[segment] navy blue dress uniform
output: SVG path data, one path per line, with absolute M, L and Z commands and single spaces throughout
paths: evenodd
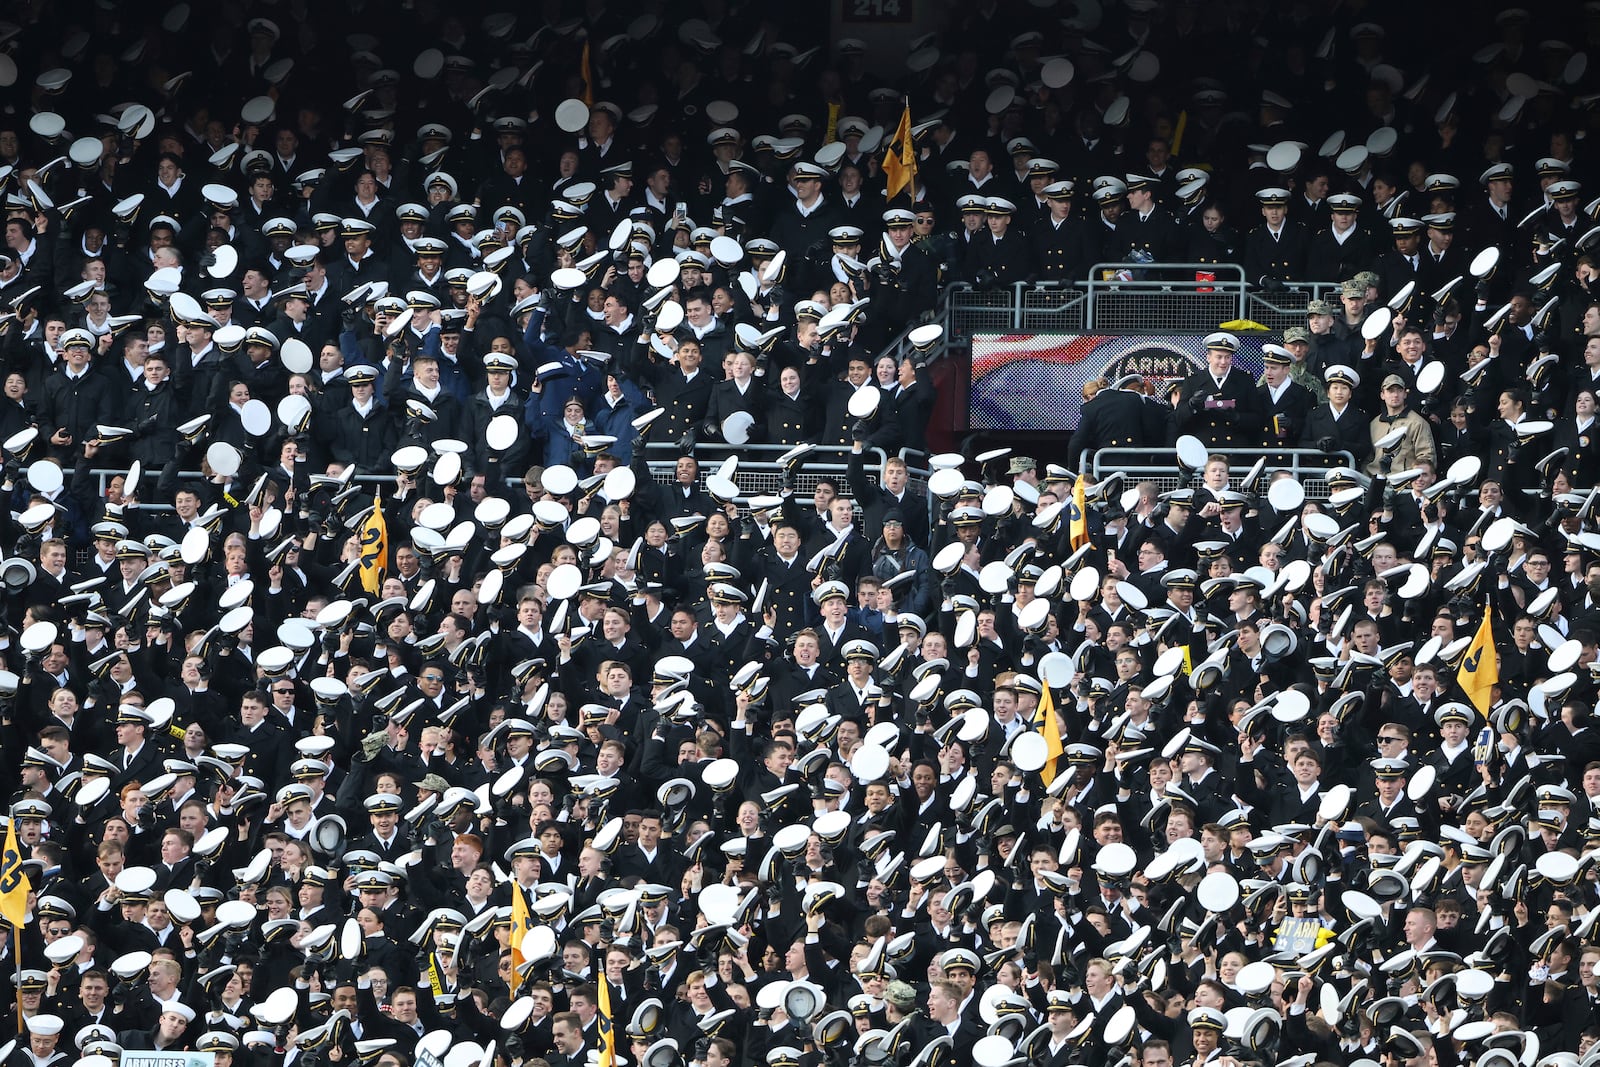
M 405 827 L 398 825 L 398 820 L 392 836 L 386 840 L 378 834 L 376 825 L 366 833 L 348 843 L 347 851 L 367 851 L 375 853 L 383 860 L 392 861 L 412 850 L 412 840 Z M 370 819 L 376 822 L 376 817 L 393 815 L 398 816 L 402 807 L 400 797 L 389 794 L 373 794 L 365 799 L 363 805 Z M 369 872 L 375 874 L 384 874 L 387 872 Z
M 1050 214 L 1034 222 L 1028 232 L 1035 272 L 1039 279 L 1059 281 L 1083 280 L 1096 258 L 1096 251 L 1088 225 L 1068 213 L 1059 215 L 1053 209 Z M 1044 193 L 1048 202 L 1067 205 L 1069 213 L 1074 190 L 1072 181 L 1057 181 L 1045 187 Z
M 1307 387 L 1297 382 L 1287 372 L 1283 381 L 1276 389 L 1264 380 L 1259 388 L 1267 418 L 1266 435 L 1269 446 L 1295 447 L 1301 439 L 1306 422 L 1317 403 L 1316 395 Z M 1263 345 L 1263 361 L 1270 366 L 1291 367 L 1294 359 L 1287 349 L 1275 344 Z
M 1575 208 L 1581 189 L 1580 183 L 1574 180 L 1565 180 L 1553 183 L 1544 191 L 1553 203 L 1546 213 L 1539 229 L 1555 238 L 1564 239 L 1568 248 L 1576 249 L 1578 241 L 1595 225 L 1586 213 Z M 1561 215 L 1561 205 L 1572 204 L 1575 210 L 1570 222 L 1564 221 Z
M 1213 353 L 1227 353 L 1227 368 L 1218 377 L 1210 366 L 1184 380 L 1175 414 L 1178 433 L 1196 436 L 1211 448 L 1228 447 L 1259 447 L 1263 439 L 1265 419 L 1256 385 L 1247 372 L 1232 365 L 1231 358 L 1239 343 L 1232 334 L 1218 331 L 1205 339 L 1209 362 Z
M 791 180 L 797 183 L 804 182 L 816 196 L 814 204 L 806 209 L 796 197 L 776 211 L 767 236 L 786 252 L 789 261 L 797 265 L 803 262 L 807 252 L 813 245 L 827 241 L 830 231 L 845 221 L 829 199 L 821 195 L 819 185 L 832 176 L 827 169 L 811 162 L 802 161 L 794 165 Z
M 426 291 L 443 302 L 448 300 L 448 284 L 442 264 L 448 247 L 442 239 L 435 237 L 422 237 L 407 245 L 403 239 L 392 257 L 389 272 L 390 292 Z M 425 265 L 428 269 L 426 274 L 423 269 Z
M 741 572 L 757 585 L 764 580 L 768 586 L 767 602 L 778 615 L 773 635 L 781 641 L 797 630 L 811 624 L 815 616 L 811 599 L 811 573 L 806 566 L 807 558 L 802 550 L 786 561 L 774 545 L 751 538 L 741 538 L 736 547 L 735 561 Z
M 697 367 L 693 375 L 685 375 L 677 363 L 657 363 L 647 357 L 640 360 L 632 372 L 636 378 L 649 383 L 655 404 L 667 412 L 657 421 L 661 424 L 653 430 L 654 439 L 660 441 L 675 441 L 691 430 L 697 429 L 705 417 L 715 383 L 703 364 Z
M 1379 257 L 1376 268 L 1380 279 L 1380 291 L 1385 300 L 1411 282 L 1420 282 L 1422 266 L 1420 245 L 1423 223 L 1418 219 L 1402 217 L 1390 220 L 1391 233 L 1394 239 L 1394 247 Z
M 1563 468 L 1568 471 L 1573 485 L 1593 485 L 1600 480 L 1600 421 L 1591 416 L 1586 424 L 1581 425 L 1577 416 L 1558 421 L 1552 445 L 1557 448 L 1566 447 L 1569 453 L 1563 463 Z
M 1434 768 L 1437 786 L 1443 795 L 1464 796 L 1471 792 L 1479 775 L 1472 756 L 1472 746 L 1469 740 L 1459 751 L 1452 753 L 1446 751 L 1443 746 L 1435 749 L 1425 760 L 1425 765 Z M 1459 702 L 1448 702 L 1436 708 L 1432 716 L 1435 724 L 1441 729 L 1449 722 L 1459 723 L 1471 730 L 1474 718 L 1473 710 L 1467 705 Z
M 1079 424 L 1070 441 L 1068 456 L 1071 462 L 1086 451 L 1092 454 L 1102 448 L 1159 447 L 1165 441 L 1152 434 L 1154 416 L 1158 413 L 1139 390 L 1143 380 L 1139 374 L 1128 374 L 1117 380 L 1110 388 L 1102 389 L 1083 406 Z
M 509 354 L 491 352 L 484 356 L 485 374 L 490 377 L 489 385 L 470 396 L 467 405 L 467 417 L 472 430 L 471 440 L 476 470 L 484 470 L 489 462 L 490 450 L 486 436 L 488 425 L 498 415 L 507 415 L 516 426 L 517 436 L 512 445 L 496 453 L 496 459 L 502 464 L 502 470 L 515 473 L 524 470 L 531 454 L 532 446 L 522 417 L 526 401 L 524 394 L 509 387 L 510 375 L 516 370 L 517 360 Z M 499 397 L 489 392 L 492 386 L 499 386 L 505 390 Z
M 175 384 L 170 377 L 152 389 L 146 388 L 142 382 L 137 386 L 137 392 L 129 393 L 124 410 L 125 425 L 134 432 L 129 453 L 148 469 L 159 470 L 176 454 L 177 426 L 181 420 L 177 416 L 177 397 Z
M 1478 178 L 1485 191 L 1480 197 L 1462 201 L 1458 208 L 1459 220 L 1467 232 L 1462 236 L 1466 244 L 1475 249 L 1498 247 L 1503 255 L 1512 253 L 1516 241 L 1518 217 L 1509 201 L 1515 168 L 1509 163 L 1497 163 L 1484 170 Z M 1507 202 L 1499 203 L 1493 196 L 1499 192 Z
M 118 709 L 116 720 L 117 725 L 129 724 L 142 725 L 144 736 L 139 748 L 131 753 L 121 748 L 113 750 L 109 757 L 116 767 L 112 779 L 114 791 L 131 781 L 147 781 L 161 769 L 162 753 L 152 735 L 154 729 L 152 717 L 141 708 L 124 705 Z
M 762 441 L 766 420 L 767 391 L 762 378 L 751 377 L 742 390 L 735 378 L 718 381 L 712 388 L 701 430 L 705 440 L 722 440 L 721 424 L 735 413 L 745 413 L 753 420 L 749 432 L 749 440 Z
M 1422 220 L 1426 225 L 1429 239 L 1423 243 L 1419 256 L 1418 288 L 1427 293 L 1435 292 L 1455 278 L 1468 276 L 1470 262 L 1467 254 L 1455 245 L 1456 214 L 1452 212 L 1425 215 Z M 1446 247 L 1437 250 L 1433 245 L 1436 236 L 1446 242 Z
M 63 358 L 58 372 L 51 375 L 45 382 L 41 435 L 48 437 L 61 430 L 69 435 L 74 446 L 95 436 L 94 427 L 112 414 L 115 407 L 113 396 L 105 376 L 94 372 L 92 366 L 86 362 L 81 373 L 75 374 L 70 367 L 66 354 L 69 349 L 93 353 L 95 342 L 86 329 L 67 330 L 62 336 Z
M 357 365 L 348 369 L 344 376 L 353 389 L 364 386 L 373 390 L 367 394 L 368 403 L 363 407 L 358 399 L 354 399 L 333 412 L 334 428 L 330 449 L 335 459 L 342 464 L 355 464 L 364 471 L 384 470 L 395 447 L 395 426 L 390 410 L 376 395 L 377 370 L 371 366 Z
M 1359 271 L 1368 269 L 1378 256 L 1372 235 L 1359 220 L 1362 198 L 1349 192 L 1327 197 L 1331 224 L 1315 233 L 1308 243 L 1305 279 L 1319 281 L 1337 281 L 1351 278 Z M 1348 230 L 1336 232 L 1331 222 L 1348 223 Z
M 864 343 L 884 345 L 903 325 L 914 321 L 933 308 L 937 300 L 938 261 L 930 247 L 909 238 L 916 216 L 906 209 L 891 209 L 881 215 L 885 233 L 879 244 L 879 269 L 872 273 L 869 293 L 875 312 L 868 316 L 861 335 Z M 908 242 L 897 250 L 894 237 L 903 233 Z
M 986 239 L 981 235 L 975 238 L 969 247 L 968 273 L 979 287 L 1006 287 L 1025 279 L 1030 273 L 1029 250 L 1026 237 L 1021 232 L 1012 232 L 1009 228 L 999 235 L 991 229 Z M 1016 210 L 1011 201 L 1000 197 L 992 197 L 987 201 L 986 212 L 988 216 L 1010 218 Z
M 1328 453 L 1344 450 L 1353 454 L 1357 468 L 1371 457 L 1372 443 L 1369 417 L 1347 401 L 1342 409 L 1336 409 L 1331 402 L 1334 386 L 1343 384 L 1352 394 L 1360 387 L 1361 377 L 1353 368 L 1335 364 L 1324 372 L 1324 380 L 1330 389 L 1330 402 L 1319 405 L 1308 417 L 1300 442 L 1301 447 L 1316 448 Z
M 1146 212 L 1135 209 L 1125 210 L 1117 221 L 1115 242 L 1107 245 L 1108 256 L 1115 248 L 1116 254 L 1110 258 L 1118 260 L 1161 263 L 1174 261 L 1184 243 L 1180 228 L 1170 213 L 1158 204 L 1152 204 Z M 1127 178 L 1127 191 L 1131 193 L 1154 189 L 1158 184 L 1152 176 L 1129 174 Z
M 766 410 L 766 436 L 767 442 L 792 446 L 813 438 L 820 419 L 815 411 L 816 407 L 814 395 L 802 384 L 792 396 L 780 388 L 769 392 Z
M 1391 803 L 1385 804 L 1380 796 L 1374 796 L 1358 805 L 1352 813 L 1355 818 L 1369 818 L 1393 832 L 1396 819 L 1412 819 L 1420 827 L 1423 835 L 1437 834 L 1437 814 L 1415 804 L 1402 790 Z M 1410 767 L 1406 760 L 1380 758 L 1369 762 L 1375 777 L 1385 779 L 1403 779 L 1409 777 Z
M 1286 219 L 1289 190 L 1275 187 L 1258 191 L 1256 197 L 1262 207 L 1265 221 L 1250 232 L 1246 240 L 1244 269 L 1247 282 L 1268 288 L 1274 283 L 1303 279 L 1308 254 L 1309 236 L 1303 224 Z
M 380 238 L 377 226 L 369 220 L 357 218 L 347 218 L 341 221 L 340 238 L 344 243 L 345 253 L 336 257 L 328 264 L 328 280 L 335 293 L 345 293 L 359 284 L 387 280 L 387 262 L 369 246 Z M 368 244 L 359 259 L 353 258 L 351 252 L 360 248 L 363 238 Z

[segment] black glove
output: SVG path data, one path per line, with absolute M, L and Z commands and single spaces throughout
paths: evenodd
M 745 537 L 755 537 L 758 533 L 758 525 L 753 517 L 747 516 L 741 520 L 741 535 Z
M 1337 442 L 1335 438 L 1331 436 L 1325 436 L 1318 439 L 1317 444 L 1318 449 L 1326 452 L 1330 452 L 1336 450 Z
M 632 440 L 631 445 L 633 455 L 638 456 L 643 453 L 646 444 L 644 434 L 636 433 Z
M 1379 469 L 1382 474 L 1387 475 L 1392 469 L 1394 458 L 1392 453 L 1387 451 L 1380 457 L 1379 464 Z
M 1475 287 L 1475 295 L 1478 300 L 1483 301 L 1487 301 L 1491 288 L 1489 279 L 1485 278 L 1478 281 Z
M 1271 276 L 1262 277 L 1260 285 L 1263 289 L 1270 292 L 1278 292 L 1284 290 L 1284 283 L 1280 280 Z
M 678 442 L 678 447 L 680 451 L 685 453 L 692 452 L 696 443 L 696 435 L 694 429 L 692 428 L 685 432 Z
M 860 443 L 865 441 L 867 437 L 864 420 L 857 419 L 853 423 L 850 431 L 852 443 Z
M 785 467 L 782 474 L 781 485 L 784 490 L 793 491 L 797 489 L 798 482 L 797 475 L 793 467 Z

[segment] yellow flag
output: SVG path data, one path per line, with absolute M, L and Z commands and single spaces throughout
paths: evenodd
M 359 572 L 362 586 L 370 594 L 376 596 L 380 593 L 386 570 L 388 554 L 386 523 L 381 510 L 381 490 L 378 490 L 373 511 L 362 523 L 360 530 L 361 555 L 359 565 Z
M 1070 547 L 1075 551 L 1089 541 L 1087 518 L 1087 509 L 1085 493 L 1085 477 L 1080 475 L 1076 480 L 1068 509 Z
M 14 820 L 8 821 L 3 848 L 0 854 L 0 914 L 15 930 L 20 931 L 26 922 L 27 910 L 27 898 L 31 890 L 30 882 L 22 867 L 23 858 L 16 836 Z
M 593 78 L 590 56 L 590 42 L 586 39 L 582 50 L 580 74 L 583 82 L 583 92 L 582 99 L 585 104 L 592 107 L 594 103 Z
M 1045 684 L 1035 715 L 1034 724 L 1044 737 L 1046 744 L 1047 761 L 1039 774 L 1047 786 L 1051 784 L 1057 773 L 1057 764 L 1064 751 L 1061 739 L 1061 724 L 1055 708 L 1051 688 Z
M 597 1023 L 599 1037 L 598 1048 L 598 1067 L 615 1067 L 615 1044 L 611 1003 L 608 983 L 602 970 L 598 980 L 598 1000 Z
M 509 945 L 511 950 L 512 974 L 510 981 L 511 995 L 515 997 L 521 981 L 521 968 L 527 962 L 521 951 L 523 940 L 531 927 L 531 913 L 522 887 L 513 880 L 511 888 L 513 899 Z
M 891 200 L 901 192 L 909 187 L 913 201 L 915 200 L 916 157 L 911 128 L 911 116 L 908 100 L 884 161 L 884 170 L 887 180 L 887 198 Z
M 1479 712 L 1487 716 L 1493 700 L 1493 688 L 1498 682 L 1498 659 L 1492 633 L 1490 609 L 1486 606 L 1482 622 L 1468 649 L 1457 674 L 1458 683 Z

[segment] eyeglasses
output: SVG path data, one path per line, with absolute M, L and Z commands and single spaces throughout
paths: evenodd
M 275 694 L 284 695 L 293 695 L 296 691 L 292 688 L 278 688 L 271 691 Z
M 436 674 L 426 674 L 422 676 L 422 680 L 431 681 L 442 681 L 443 679 L 442 675 Z
M 1376 739 L 1380 743 L 1400 743 L 1403 739 L 1398 737 L 1388 736 L 1389 737 L 1381 736 Z

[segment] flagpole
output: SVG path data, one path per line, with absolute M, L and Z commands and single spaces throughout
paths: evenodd
M 909 185 L 913 213 L 917 200 L 916 183 L 917 161 L 913 130 L 910 120 L 909 101 L 909 95 L 907 95 L 904 103 L 907 120 L 907 143 L 902 150 L 909 152 L 912 164 Z
M 25 1033 L 25 1022 L 23 1013 L 22 970 L 22 964 L 20 950 L 20 944 L 22 933 L 20 926 L 12 924 L 12 943 L 11 948 L 14 959 L 17 1015 L 18 1019 L 17 1032 L 19 1037 Z
M 24 1032 L 22 993 L 22 976 L 21 941 L 23 928 L 28 918 L 26 898 L 33 888 L 23 870 L 14 819 L 7 819 L 3 843 L 0 847 L 0 910 L 11 929 L 11 950 L 14 962 L 18 1029 L 19 1036 Z

